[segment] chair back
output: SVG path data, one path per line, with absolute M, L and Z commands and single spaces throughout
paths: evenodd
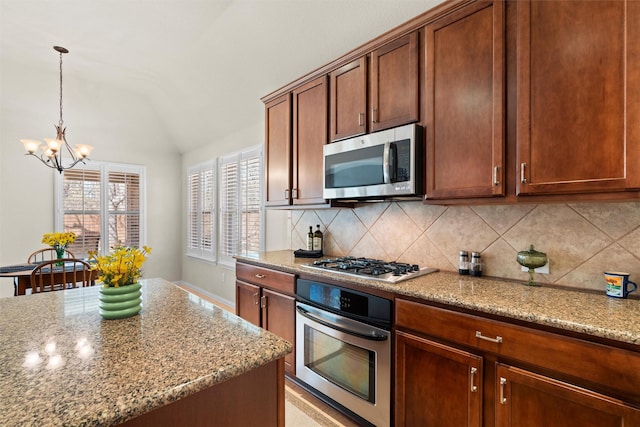
M 27 264 L 36 264 L 57 259 L 57 254 L 54 248 L 49 247 L 35 251 L 28 257 Z M 70 250 L 65 249 L 64 258 L 75 258 L 74 254 Z
M 53 260 L 42 262 L 35 267 L 31 274 L 31 285 L 32 293 L 44 292 L 68 289 L 70 288 L 92 286 L 95 284 L 94 271 L 91 271 L 91 266 L 84 260 L 72 258 L 64 259 L 63 265 L 58 265 L 60 260 Z

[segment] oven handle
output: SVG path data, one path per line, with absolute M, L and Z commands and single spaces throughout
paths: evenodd
M 295 307 L 299 313 L 303 316 L 313 321 L 323 325 L 347 334 L 362 338 L 373 341 L 384 341 L 388 339 L 388 334 L 379 334 L 375 331 L 372 330 L 370 334 L 367 334 L 351 330 L 343 327 L 323 318 L 312 315 L 310 312 L 299 306 Z

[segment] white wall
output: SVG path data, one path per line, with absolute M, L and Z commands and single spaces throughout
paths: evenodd
M 183 281 L 202 290 L 230 306 L 235 306 L 235 272 L 233 268 L 200 260 L 186 255 L 186 239 L 187 231 L 184 213 L 187 205 L 186 196 L 186 191 L 183 191 L 182 204 L 183 208 L 182 227 L 182 257 L 182 277 Z M 186 170 L 190 166 L 209 160 L 246 148 L 264 143 L 264 121 L 258 121 L 225 138 L 213 139 L 203 147 L 184 154 L 182 160 L 182 188 L 186 190 Z M 289 211 L 275 211 L 271 210 L 266 212 L 265 219 L 265 239 L 267 243 L 266 250 L 288 249 L 290 245 L 290 228 Z
M 64 97 L 64 120 L 67 127 L 67 139 L 72 146 L 79 142 L 95 146 L 91 159 L 97 160 L 147 165 L 147 244 L 154 249 L 144 268 L 144 277 L 163 277 L 169 280 L 180 280 L 180 249 L 181 181 L 180 156 L 166 136 L 163 125 L 143 97 L 104 86 L 103 82 L 85 82 L 65 76 Z M 0 265 L 23 263 L 31 252 L 44 246 L 40 241 L 44 233 L 53 231 L 54 221 L 53 196 L 53 178 L 56 171 L 47 168 L 34 158 L 25 155 L 20 138 L 40 139 L 55 136 L 54 125 L 59 121 L 57 77 L 50 70 L 42 71 L 22 69 L 15 65 L 3 63 L 0 83 Z M 0 297 L 13 293 L 12 279 L 0 279 Z

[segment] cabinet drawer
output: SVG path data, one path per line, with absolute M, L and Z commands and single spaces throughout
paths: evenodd
M 282 292 L 291 295 L 295 295 L 295 276 L 294 274 L 282 272 L 246 264 L 238 263 L 236 265 L 236 278 L 240 280 Z
M 604 390 L 625 393 L 626 399 L 640 403 L 640 390 L 637 386 L 640 382 L 640 353 L 595 343 L 561 335 L 447 310 L 405 300 L 396 299 L 396 324 L 398 328 L 407 328 L 431 336 L 514 360 L 520 361 L 577 379 L 601 385 Z

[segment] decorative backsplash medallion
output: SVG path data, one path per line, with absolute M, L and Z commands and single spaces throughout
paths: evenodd
M 306 248 L 306 235 L 310 225 L 320 224 L 325 236 L 325 253 L 331 255 L 365 256 L 435 267 L 445 271 L 457 271 L 458 250 L 478 251 L 482 253 L 483 275 L 527 281 L 528 275 L 516 261 L 516 252 L 528 249 L 531 244 L 549 256 L 550 275 L 536 274 L 536 281 L 564 286 L 604 291 L 603 270 L 629 271 L 632 280 L 640 281 L 640 202 L 500 205 L 472 206 L 430 206 L 417 202 L 372 203 L 349 209 L 291 211 L 291 249 Z

